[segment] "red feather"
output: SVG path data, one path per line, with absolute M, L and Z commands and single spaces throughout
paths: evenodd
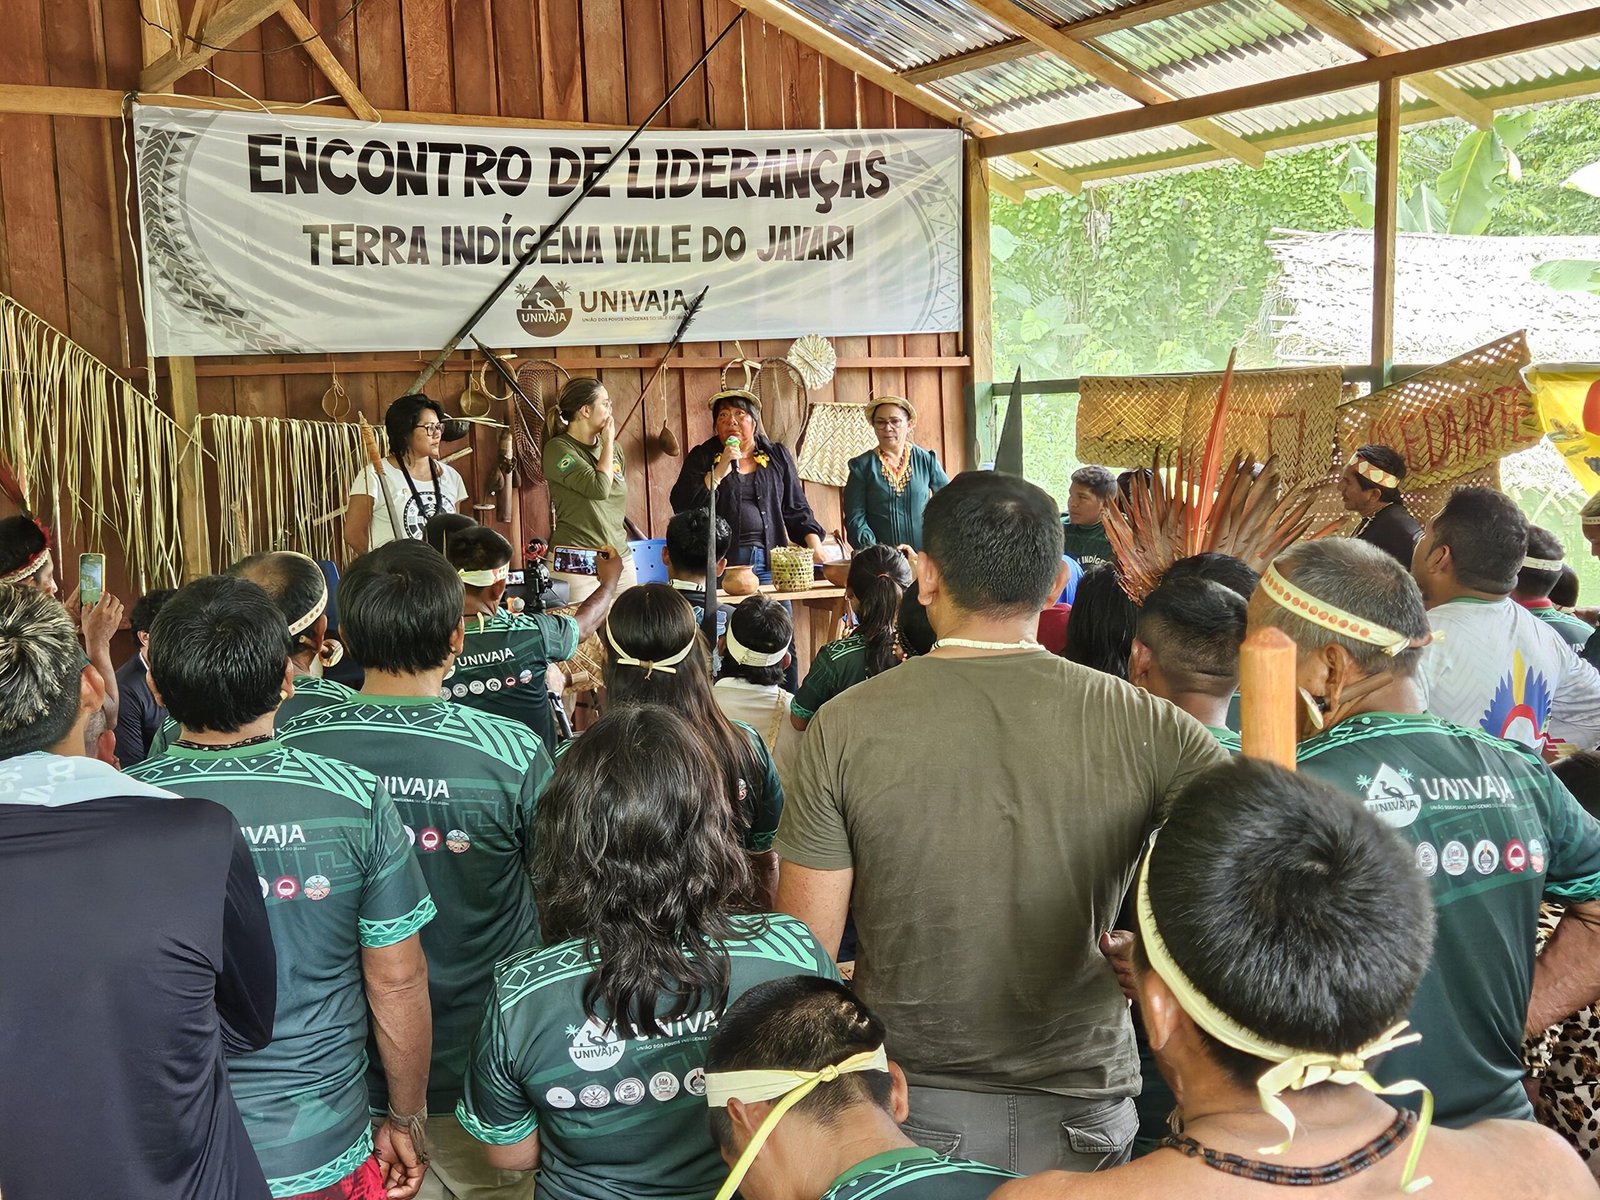
M 1191 535 L 1203 539 L 1213 505 L 1218 473 L 1220 469 L 1228 406 L 1237 349 L 1230 352 L 1218 395 L 1211 425 L 1198 476 L 1198 494 L 1196 498 L 1197 518 L 1191 527 Z M 1191 553 L 1199 552 L 1197 547 L 1191 547 Z

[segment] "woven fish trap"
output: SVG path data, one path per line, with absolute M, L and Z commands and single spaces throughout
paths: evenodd
M 523 360 L 518 366 L 516 372 L 517 383 L 527 397 L 527 403 L 514 395 L 510 401 L 514 457 L 517 472 L 523 483 L 536 486 L 543 483 L 542 452 L 545 435 L 545 413 L 570 377 L 569 373 L 552 359 Z
M 1532 393 L 1523 380 L 1522 369 L 1530 360 L 1524 332 L 1519 331 L 1339 407 L 1338 435 L 1342 462 L 1362 444 L 1387 444 L 1398 451 L 1407 462 L 1406 495 L 1425 505 L 1436 488 L 1446 489 L 1431 508 L 1412 510 L 1421 521 L 1434 512 L 1452 488 L 1492 476 L 1498 487 L 1500 458 L 1538 443 L 1543 434 Z
M 814 581 L 813 552 L 807 547 L 775 547 L 770 553 L 771 571 L 774 583 L 779 591 L 801 591 L 809 589 Z
M 848 460 L 877 447 L 877 441 L 860 405 L 828 402 L 813 405 L 797 457 L 797 469 L 802 480 L 842 488 L 848 482 Z
M 1330 480 L 1336 472 L 1336 410 L 1340 397 L 1341 373 L 1336 367 L 1235 371 L 1231 388 L 1222 451 L 1225 460 L 1240 452 L 1260 460 L 1275 458 L 1282 484 L 1289 490 Z M 1154 456 L 1205 445 L 1223 380 L 1222 372 L 1178 375 L 1085 377 L 1081 380 L 1076 439 L 1080 461 L 1120 466 L 1147 465 Z

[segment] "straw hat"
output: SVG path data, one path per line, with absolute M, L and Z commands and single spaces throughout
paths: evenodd
M 708 401 L 708 408 L 714 409 L 720 400 L 734 399 L 742 401 L 750 405 L 759 416 L 761 409 L 761 400 L 755 393 L 743 388 L 728 388 L 715 393 Z
M 915 422 L 917 415 L 914 405 L 908 400 L 902 397 L 888 395 L 872 398 L 865 407 L 865 416 L 869 423 L 873 420 L 877 409 L 885 405 L 893 405 L 901 408 L 907 415 L 909 421 Z

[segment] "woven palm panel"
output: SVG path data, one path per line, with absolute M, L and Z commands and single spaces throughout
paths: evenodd
M 803 480 L 842 488 L 848 480 L 848 460 L 876 447 L 877 441 L 861 405 L 830 403 L 813 405 L 797 455 L 797 471 Z

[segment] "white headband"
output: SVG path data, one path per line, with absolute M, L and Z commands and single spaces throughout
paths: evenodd
M 319 599 L 310 611 L 288 625 L 288 631 L 291 636 L 296 635 L 311 627 L 326 610 L 329 597 L 327 580 L 316 560 L 305 554 L 293 551 L 282 552 L 302 559 L 313 564 L 317 571 L 321 586 Z
M 736 636 L 730 620 L 725 633 L 726 647 L 729 657 L 741 665 L 749 667 L 768 667 L 780 664 L 788 653 L 787 647 L 769 653 L 753 650 L 743 645 Z
M 608 619 L 605 628 L 605 636 L 613 652 L 615 660 L 618 664 L 638 667 L 644 670 L 647 678 L 657 669 L 669 674 L 676 674 L 676 664 L 681 663 L 695 647 L 694 637 L 680 650 L 666 658 L 658 660 L 643 660 L 629 655 L 617 642 L 610 628 Z
M 508 578 L 509 564 L 489 570 L 479 570 L 473 571 L 461 570 L 457 572 L 463 583 L 468 586 L 479 587 L 489 587 Z
M 1564 561 L 1557 559 L 1543 559 L 1530 556 L 1523 559 L 1522 567 L 1526 569 L 1544 572 L 1559 573 L 1564 565 Z

